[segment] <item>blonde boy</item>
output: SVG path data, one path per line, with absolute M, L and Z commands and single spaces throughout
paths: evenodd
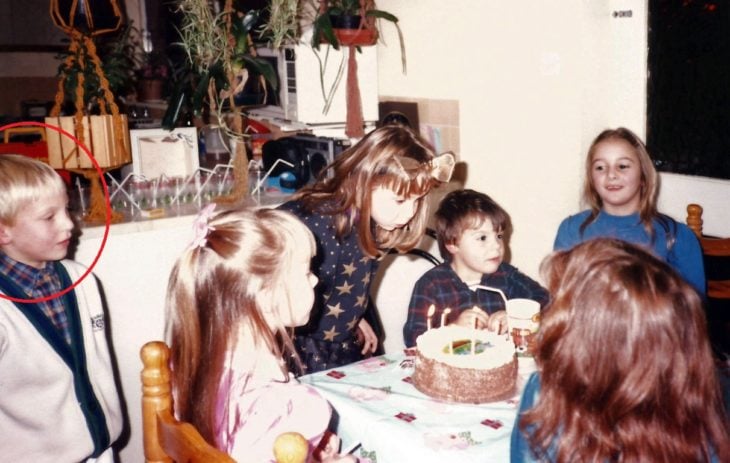
M 113 462 L 111 444 L 119 437 L 122 425 L 122 415 L 106 338 L 103 309 L 98 288 L 93 277 L 86 278 L 73 290 L 60 297 L 59 292 L 73 285 L 85 271 L 82 265 L 65 259 L 73 227 L 67 211 L 67 193 L 64 183 L 55 171 L 45 164 L 20 155 L 0 155 L 0 297 L 0 431 L 0 447 L 3 461 L 64 462 L 93 461 Z M 34 302 L 9 301 L 8 296 L 24 301 Z
M 482 289 L 488 287 L 500 289 L 508 299 L 517 298 L 533 299 L 544 305 L 548 299 L 548 292 L 536 282 L 511 265 L 503 261 L 506 250 L 505 236 L 509 230 L 509 215 L 487 195 L 473 190 L 466 189 L 453 191 L 444 197 L 435 213 L 437 237 L 441 253 L 445 258 L 445 262 L 425 273 L 416 283 L 409 306 L 408 318 L 403 330 L 405 344 L 409 347 L 415 345 L 416 338 L 427 329 L 428 308 L 433 304 L 437 311 L 432 323 L 441 320 L 440 314 L 447 308 L 451 310 L 444 322 L 468 326 L 475 326 L 500 332 L 506 330 L 506 317 L 504 300 L 499 293 Z

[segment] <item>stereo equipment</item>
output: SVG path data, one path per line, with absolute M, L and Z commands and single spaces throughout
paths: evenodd
M 316 179 L 326 166 L 330 164 L 337 156 L 350 146 L 349 140 L 303 134 L 267 141 L 262 148 L 262 156 L 265 173 L 269 171 L 279 159 L 288 162 L 295 167 L 291 167 L 281 162 L 277 164 L 271 173 L 269 177 L 280 177 L 281 187 L 288 189 L 297 189 Z M 282 177 L 284 172 L 289 173 Z

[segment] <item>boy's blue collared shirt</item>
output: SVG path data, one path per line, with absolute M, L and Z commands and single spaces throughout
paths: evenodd
M 60 279 L 55 270 L 52 262 L 47 262 L 43 268 L 39 269 L 17 261 L 0 252 L 0 271 L 17 284 L 30 299 L 46 297 L 57 293 L 63 289 Z M 42 309 L 46 316 L 63 335 L 67 343 L 71 343 L 67 316 L 61 298 L 57 297 L 49 300 L 37 303 Z

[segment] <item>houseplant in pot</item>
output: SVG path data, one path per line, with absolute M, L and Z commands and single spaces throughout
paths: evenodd
M 168 105 L 168 111 L 163 118 L 163 128 L 173 127 L 185 106 L 196 116 L 204 119 L 206 115 L 210 124 L 223 130 L 228 137 L 237 140 L 232 155 L 235 184 L 233 193 L 228 198 L 219 197 L 217 201 L 236 201 L 248 193 L 248 160 L 243 140 L 244 134 L 242 107 L 246 102 L 235 98 L 242 91 L 249 79 L 266 80 L 274 90 L 279 88 L 275 70 L 269 62 L 257 56 L 249 34 L 257 19 L 258 11 L 244 11 L 237 9 L 238 2 L 227 0 L 223 2 L 204 0 L 179 0 L 178 7 L 183 19 L 179 31 L 181 40 L 176 44 L 184 51 L 187 58 L 183 69 L 174 69 L 176 84 Z
M 345 61 L 343 52 L 335 78 L 330 85 L 325 85 L 325 75 L 329 57 L 329 47 L 339 50 L 341 46 L 348 46 L 346 101 L 347 108 L 346 133 L 350 137 L 358 138 L 364 135 L 362 111 L 357 72 L 356 54 L 361 51 L 361 47 L 375 45 L 379 36 L 377 25 L 379 18 L 388 21 L 395 25 L 399 38 L 402 64 L 404 74 L 406 70 L 406 63 L 404 42 L 397 17 L 390 13 L 376 8 L 374 0 L 321 0 L 312 27 L 312 46 L 319 61 L 320 69 L 320 83 L 325 103 L 323 111 L 327 113 L 344 74 Z M 322 44 L 326 46 L 322 58 L 318 52 Z
M 386 11 L 377 9 L 374 0 L 322 0 L 318 9 L 318 13 L 313 22 L 312 46 L 317 50 L 322 43 L 330 43 L 335 49 L 339 49 L 340 45 L 368 46 L 376 43 L 378 36 L 377 25 L 376 21 L 380 19 L 391 22 L 395 26 L 398 33 L 403 64 L 405 69 L 405 52 L 403 36 L 398 23 L 398 17 Z
M 124 25 L 117 31 L 91 38 L 86 41 L 79 41 L 77 47 L 61 52 L 55 56 L 60 62 L 58 70 L 58 75 L 62 82 L 66 99 L 62 102 L 65 113 L 74 113 L 76 104 L 76 90 L 81 79 L 83 90 L 83 99 L 82 106 L 92 113 L 96 113 L 99 100 L 103 98 L 103 90 L 99 76 L 92 61 L 88 59 L 78 59 L 79 56 L 87 56 L 92 43 L 99 58 L 103 75 L 107 80 L 109 88 L 118 103 L 123 103 L 126 96 L 134 92 L 137 84 L 137 76 L 135 72 L 140 63 L 139 54 L 141 49 L 137 29 L 131 25 Z
M 137 89 L 139 101 L 153 101 L 162 100 L 166 93 L 166 86 L 171 76 L 171 70 L 172 66 L 165 53 L 156 50 L 143 54 L 142 63 L 137 71 L 138 85 Z
M 245 12 L 235 9 L 233 1 L 227 0 L 224 8 L 217 14 L 207 0 L 181 0 L 178 7 L 183 19 L 179 31 L 181 40 L 174 45 L 183 49 L 187 58 L 183 66 L 173 69 L 176 87 L 171 95 L 169 109 L 174 110 L 186 106 L 197 116 L 202 116 L 206 110 L 209 117 L 216 119 L 215 123 L 224 124 L 225 112 L 236 111 L 235 97 L 245 85 L 249 78 L 263 79 L 269 83 L 272 88 L 278 89 L 278 82 L 275 71 L 269 62 L 256 56 L 255 50 L 251 45 L 250 33 L 259 13 L 254 10 Z M 177 118 L 177 114 L 173 117 L 165 117 L 174 124 Z

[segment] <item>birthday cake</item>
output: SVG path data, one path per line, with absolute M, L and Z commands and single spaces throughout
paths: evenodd
M 426 395 L 442 400 L 465 403 L 481 403 L 507 399 L 515 393 L 517 373 L 517 363 L 514 344 L 503 336 L 493 332 L 452 325 L 428 330 L 416 339 L 417 349 L 414 372 L 412 379 L 414 386 Z

